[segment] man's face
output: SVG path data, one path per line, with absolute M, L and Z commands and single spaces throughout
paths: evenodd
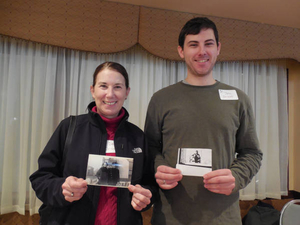
M 188 70 L 188 76 L 202 76 L 200 77 L 208 76 L 212 76 L 212 69 L 215 64 L 220 51 L 221 44 L 217 45 L 215 38 L 214 33 L 212 29 L 203 29 L 196 35 L 189 34 L 185 37 L 184 46 L 183 50 L 179 45 L 178 48 L 178 52 L 181 58 L 185 60 Z

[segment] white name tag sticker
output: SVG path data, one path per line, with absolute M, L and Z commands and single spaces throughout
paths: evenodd
M 115 153 L 115 149 L 114 142 L 113 140 L 107 140 L 107 141 L 106 153 Z
M 219 89 L 219 93 L 221 101 L 222 100 L 238 100 L 238 96 L 236 90 L 229 90 Z

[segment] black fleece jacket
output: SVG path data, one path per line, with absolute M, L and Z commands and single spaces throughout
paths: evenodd
M 96 103 L 93 102 L 88 105 L 88 114 L 80 115 L 76 117 L 76 126 L 73 135 L 72 140 L 64 160 L 63 159 L 63 154 L 65 142 L 70 121 L 70 117 L 62 120 L 50 139 L 38 160 L 38 170 L 29 177 L 32 187 L 35 191 L 37 196 L 43 203 L 39 211 L 41 217 L 40 224 L 55 225 L 83 225 L 94 224 L 96 212 L 98 204 L 101 187 L 97 186 L 89 186 L 87 191 L 80 200 L 71 203 L 65 200 L 62 191 L 62 185 L 68 176 L 73 176 L 85 179 L 89 154 L 106 155 L 107 134 L 104 122 L 97 113 L 91 112 Z M 134 158 L 133 170 L 131 184 L 139 184 L 148 189 L 152 192 L 152 201 L 145 210 L 149 208 L 153 204 L 153 200 L 157 198 L 157 187 L 154 176 L 153 167 L 153 162 L 148 152 L 147 142 L 144 134 L 141 129 L 127 121 L 129 114 L 125 109 L 125 115 L 116 131 L 114 140 L 116 156 Z M 117 212 L 117 225 L 138 225 L 142 224 L 142 217 L 139 211 L 134 210 L 131 204 L 132 193 L 125 188 L 118 188 Z M 142 151 L 136 151 L 139 147 Z

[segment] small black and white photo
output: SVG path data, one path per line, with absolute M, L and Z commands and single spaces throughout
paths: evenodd
M 89 185 L 104 186 L 111 186 L 116 187 L 127 188 L 131 183 L 133 164 L 133 158 L 118 157 L 114 156 L 109 156 L 90 154 L 89 156 L 86 176 L 86 180 Z
M 178 151 L 178 155 L 176 167 L 177 168 L 181 170 L 183 175 L 192 176 L 202 176 L 206 173 L 211 171 L 212 169 L 212 150 L 210 149 L 198 148 L 179 148 Z

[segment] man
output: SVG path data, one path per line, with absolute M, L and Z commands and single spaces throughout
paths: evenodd
M 245 187 L 259 170 L 262 158 L 262 154 L 259 149 L 251 104 L 247 96 L 240 90 L 215 80 L 212 72 L 221 48 L 221 44 L 218 39 L 218 32 L 214 23 L 210 19 L 198 17 L 188 21 L 182 29 L 179 38 L 178 54 L 185 60 L 187 68 L 187 76 L 185 80 L 158 91 L 153 95 L 149 105 L 145 125 L 145 132 L 148 137 L 150 150 L 155 158 L 156 180 L 160 188 L 160 200 L 154 204 L 152 220 L 152 224 L 159 225 L 193 225 L 198 224 L 221 225 L 241 225 L 241 221 L 239 205 L 239 190 Z M 175 168 L 179 148 L 211 149 L 212 171 L 207 173 L 203 176 L 183 176 L 180 170 Z
M 196 151 L 192 156 L 191 162 L 200 163 L 201 163 L 201 158 L 199 152 L 198 154 L 198 150 L 196 150 Z

